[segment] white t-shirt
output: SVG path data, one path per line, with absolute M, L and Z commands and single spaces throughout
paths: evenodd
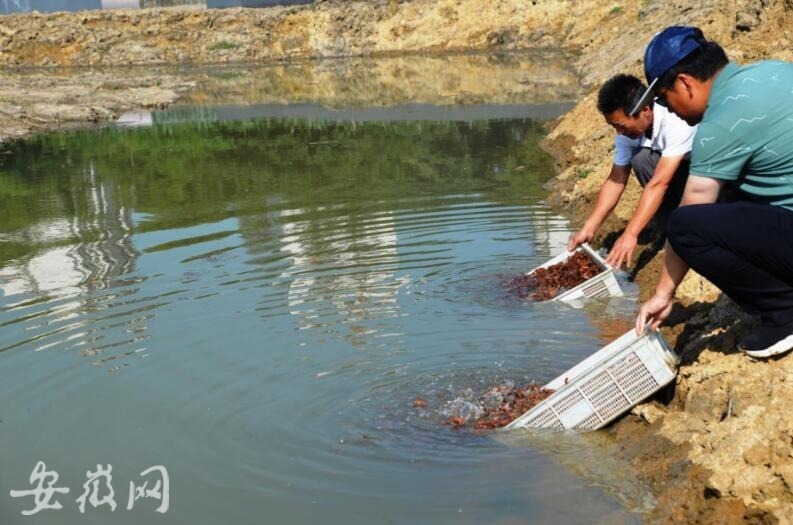
M 654 102 L 653 109 L 653 130 L 651 139 L 644 137 L 633 139 L 617 133 L 615 140 L 615 147 L 614 164 L 620 166 L 629 166 L 632 158 L 641 148 L 646 147 L 658 152 L 667 157 L 689 154 L 691 150 L 694 137 L 697 127 L 689 125 L 665 107 Z

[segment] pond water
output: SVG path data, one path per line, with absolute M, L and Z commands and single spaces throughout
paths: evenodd
M 6 452 L 0 472 L 0 523 L 347 523 L 604 523 L 640 521 L 612 482 L 575 474 L 569 466 L 585 446 L 565 436 L 524 438 L 518 446 L 490 433 L 455 430 L 444 421 L 492 385 L 548 381 L 602 345 L 604 320 L 558 304 L 526 304 L 504 293 L 501 282 L 546 260 L 563 248 L 570 226 L 543 203 L 543 185 L 553 173 L 552 161 L 536 147 L 544 128 L 540 118 L 507 119 L 480 106 L 473 115 L 421 120 L 381 115 L 339 120 L 316 114 L 223 118 L 223 108 L 186 108 L 152 115 L 147 126 L 50 134 L 5 147 L 0 162 L 0 445 Z M 9 490 L 31 490 L 31 473 L 39 460 L 61 477 L 54 485 L 71 489 L 53 497 L 64 507 L 25 518 L 20 511 L 33 508 L 33 496 L 11 498 Z M 96 465 L 111 465 L 116 507 L 87 505 L 82 515 L 77 501 Z M 160 473 L 140 473 L 157 464 L 168 469 L 170 508 L 160 515 L 156 495 L 130 500 L 130 483 L 153 485 Z M 427 407 L 413 408 L 416 396 L 427 400 Z

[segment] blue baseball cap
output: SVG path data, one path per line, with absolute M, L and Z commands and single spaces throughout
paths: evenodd
M 697 37 L 699 32 L 695 27 L 681 26 L 670 26 L 654 36 L 645 51 L 644 60 L 644 72 L 649 86 L 632 110 L 630 115 L 634 116 L 644 107 L 649 104 L 654 96 L 656 84 L 659 78 L 670 69 L 693 52 L 701 47 Z

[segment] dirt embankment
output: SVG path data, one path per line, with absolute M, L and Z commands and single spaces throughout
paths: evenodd
M 330 105 L 351 100 L 340 81 L 334 90 L 334 75 L 359 75 L 362 84 L 375 84 L 396 101 L 421 99 L 431 103 L 456 102 L 463 91 L 466 102 L 525 101 L 529 90 L 536 90 L 536 78 L 547 65 L 522 65 L 493 74 L 493 65 L 472 57 L 468 75 L 445 77 L 425 83 L 408 61 L 376 66 L 362 62 L 338 74 L 317 65 L 295 75 L 288 62 L 319 57 L 558 47 L 575 50 L 577 73 L 590 90 L 577 106 L 556 122 L 546 145 L 558 160 L 560 173 L 552 191 L 556 204 L 575 219 L 586 213 L 610 164 L 613 135 L 594 108 L 595 90 L 602 81 L 619 71 L 640 74 L 643 48 L 654 33 L 669 24 L 695 24 L 724 45 L 732 59 L 743 62 L 765 58 L 793 59 L 793 0 L 688 0 L 603 3 L 599 0 L 384 0 L 380 1 L 326 1 L 303 7 L 212 11 L 188 8 L 0 17 L 0 66 L 101 66 L 168 63 L 206 63 L 244 61 L 285 63 L 244 81 L 250 88 L 234 95 L 250 103 L 250 92 L 271 93 L 273 100 L 308 100 Z M 691 275 L 678 293 L 684 307 L 676 309 L 666 334 L 684 358 L 677 385 L 658 400 L 642 405 L 610 429 L 615 442 L 654 489 L 658 502 L 652 520 L 673 523 L 793 523 L 793 417 L 786 408 L 793 400 L 793 356 L 759 363 L 735 352 L 735 339 L 754 323 L 704 280 Z M 127 108 L 165 106 L 186 95 L 198 101 L 214 92 L 203 88 L 224 78 L 200 73 L 175 74 L 146 68 L 129 69 L 54 71 L 5 71 L 0 81 L 0 140 L 75 122 L 110 120 Z M 639 198 L 635 184 L 599 235 L 603 245 L 613 241 Z M 636 277 L 645 296 L 651 293 L 661 257 L 645 245 Z M 433 71 L 443 68 L 445 58 L 418 67 Z M 560 85 L 549 80 L 549 91 Z
M 598 33 L 606 36 L 610 33 L 605 26 L 621 12 L 612 5 L 592 0 L 372 0 L 368 1 L 328 0 L 306 6 L 253 9 L 210 10 L 191 8 L 170 8 L 135 11 L 100 11 L 92 12 L 0 16 L 0 66 L 117 65 L 166 63 L 210 63 L 236 61 L 259 61 L 412 52 L 465 51 L 495 48 L 516 49 L 531 47 L 587 44 Z
M 283 66 L 271 69 L 272 80 L 256 79 L 256 85 L 270 84 L 274 95 L 333 104 L 345 103 L 350 98 L 344 89 L 333 90 L 333 79 L 320 65 L 307 75 L 282 74 L 287 65 L 323 57 L 378 57 L 408 53 L 433 54 L 478 51 L 512 51 L 530 48 L 560 48 L 580 53 L 579 71 L 590 83 L 597 80 L 599 71 L 635 62 L 639 51 L 635 43 L 620 43 L 621 55 L 605 52 L 609 42 L 620 35 L 619 20 L 627 16 L 644 16 L 651 21 L 658 10 L 648 1 L 640 14 L 628 2 L 610 4 L 595 0 L 352 0 L 327 0 L 305 6 L 252 9 L 207 10 L 194 7 L 43 14 L 8 15 L 0 17 L 0 67 L 5 68 L 0 79 L 0 141 L 39 130 L 85 122 L 112 120 L 125 109 L 165 106 L 204 84 L 205 75 L 150 70 L 156 64 L 200 65 L 243 62 Z M 349 71 L 371 87 L 373 78 L 384 89 L 379 92 L 437 104 L 469 101 L 527 103 L 527 91 L 559 88 L 559 76 L 549 62 L 514 68 L 489 67 L 486 61 L 471 59 L 470 75 L 445 74 L 444 59 L 417 71 L 412 60 L 383 67 L 360 62 Z M 46 73 L 28 67 L 79 67 L 78 72 Z M 141 66 L 133 71 L 107 70 L 107 66 Z M 570 82 L 565 81 L 561 94 L 570 93 Z M 713 6 L 697 9 L 712 12 Z M 443 93 L 456 94 L 443 100 Z
M 350 101 L 349 87 L 334 89 L 340 76 L 321 66 L 304 68 L 302 76 L 287 66 L 324 57 L 378 57 L 419 52 L 429 54 L 477 51 L 506 51 L 540 47 L 569 48 L 580 45 L 591 31 L 612 17 L 610 8 L 595 1 L 512 0 L 497 2 L 478 0 L 349 1 L 320 1 L 311 5 L 285 8 L 208 10 L 191 7 L 70 13 L 9 15 L 0 17 L 0 67 L 5 68 L 0 82 L 0 141 L 40 130 L 89 121 L 110 121 L 124 110 L 143 107 L 162 107 L 205 85 L 206 75 L 188 70 L 180 72 L 151 70 L 151 65 L 201 65 L 244 62 L 273 66 L 251 82 L 270 90 L 272 98 L 263 93 L 260 102 L 271 102 L 286 98 L 339 105 Z M 560 77 L 548 61 L 527 63 L 521 56 L 516 67 L 490 67 L 487 60 L 471 58 L 465 67 L 448 69 L 471 74 L 445 73 L 445 59 L 426 60 L 416 68 L 415 61 L 390 61 L 388 65 L 358 62 L 347 70 L 373 93 L 429 103 L 482 102 L 525 103 L 560 87 L 559 78 L 565 78 L 562 93 L 576 92 L 578 81 L 566 72 Z M 43 73 L 30 67 L 80 67 L 77 71 Z M 108 67 L 138 65 L 131 71 Z

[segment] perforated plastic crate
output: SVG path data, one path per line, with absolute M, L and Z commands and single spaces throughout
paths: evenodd
M 540 268 L 545 268 L 562 262 L 566 260 L 578 251 L 585 251 L 602 270 L 598 275 L 571 289 L 555 297 L 551 300 L 566 302 L 574 306 L 581 306 L 584 299 L 601 298 L 617 296 L 622 296 L 623 292 L 610 265 L 606 264 L 604 259 L 585 242 L 572 252 L 567 251 L 553 258 L 544 264 L 532 270 L 530 274 Z
M 631 330 L 544 386 L 555 391 L 551 396 L 509 424 L 506 429 L 526 427 L 584 431 L 599 429 L 675 379 L 679 358 L 668 346 L 660 334 L 647 330 L 640 338 Z

